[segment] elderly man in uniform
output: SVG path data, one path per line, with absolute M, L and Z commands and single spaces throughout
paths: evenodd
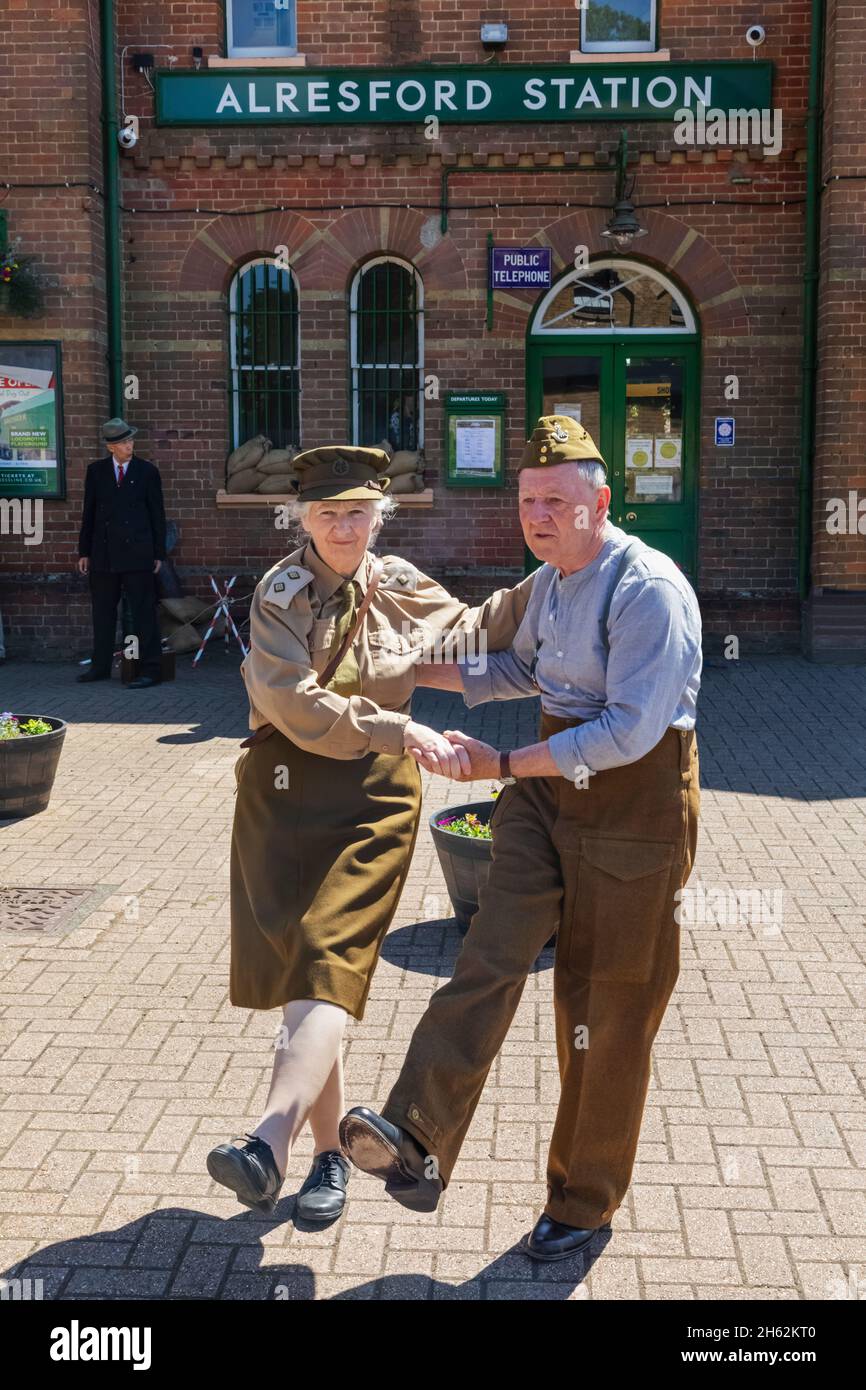
M 432 1211 L 448 1183 L 492 1062 L 502 1046 L 534 960 L 555 930 L 554 1002 L 561 1094 L 548 1157 L 546 1207 L 523 1247 L 533 1259 L 558 1260 L 586 1248 L 622 1202 L 630 1181 L 651 1069 L 651 1047 L 679 972 L 677 894 L 691 872 L 696 845 L 699 798 L 695 710 L 701 668 L 700 617 L 695 593 L 673 561 L 609 523 L 605 465 L 587 431 L 569 416 L 540 418 L 519 465 L 519 507 L 526 543 L 543 563 L 535 573 L 526 612 L 509 650 L 489 655 L 483 673 L 458 665 L 423 668 L 421 682 L 463 691 L 466 704 L 541 694 L 540 742 L 508 753 L 446 729 L 461 762 L 460 780 L 500 777 L 506 784 L 493 811 L 491 872 L 450 981 L 435 993 L 412 1038 L 404 1065 L 380 1115 L 360 1106 L 341 1121 L 341 1144 L 356 1166 L 385 1180 L 387 1193 L 412 1210 Z M 439 771 L 435 757 L 424 756 L 423 765 Z

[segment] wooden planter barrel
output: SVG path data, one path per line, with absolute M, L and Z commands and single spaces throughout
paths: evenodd
M 30 816 L 44 810 L 49 802 L 67 726 L 65 721 L 52 717 L 21 714 L 16 716 L 21 723 L 31 718 L 41 718 L 51 725 L 51 732 L 0 740 L 0 820 Z

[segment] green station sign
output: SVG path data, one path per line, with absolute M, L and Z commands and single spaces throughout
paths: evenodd
M 446 124 L 621 120 L 673 121 L 677 110 L 770 110 L 773 69 L 771 61 L 719 61 L 704 63 L 631 63 L 547 65 L 468 65 L 400 68 L 227 69 L 180 72 L 159 69 L 156 74 L 156 124 L 181 126 L 378 124 L 417 123 L 434 116 Z

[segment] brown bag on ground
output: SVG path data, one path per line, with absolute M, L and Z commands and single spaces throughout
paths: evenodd
M 179 654 L 197 650 L 201 643 L 202 637 L 191 624 L 183 624 L 172 633 L 168 634 L 166 640 L 172 651 Z
M 206 599 L 189 595 L 161 599 L 160 604 L 162 611 L 180 624 L 191 623 L 198 619 L 205 621 L 209 616 L 209 610 L 211 606 Z

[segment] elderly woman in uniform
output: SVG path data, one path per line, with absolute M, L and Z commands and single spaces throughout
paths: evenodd
M 230 1001 L 241 1008 L 283 1009 L 269 1094 L 261 1120 L 246 1139 L 217 1146 L 207 1157 L 208 1172 L 247 1205 L 270 1213 L 275 1206 L 294 1141 L 308 1120 L 314 1140 L 314 1163 L 298 1195 L 297 1214 L 307 1219 L 327 1221 L 343 1211 L 350 1168 L 341 1151 L 337 1124 L 345 1110 L 341 1046 L 347 1014 L 361 1021 L 380 949 L 400 899 L 419 825 L 421 786 L 417 757 L 423 755 L 446 774 L 459 775 L 461 765 L 452 746 L 440 733 L 414 722 L 408 712 L 418 662 L 434 640 L 443 659 L 458 641 L 497 651 L 508 646 L 524 614 L 529 582 L 494 593 L 481 608 L 470 609 L 409 563 L 393 555 L 376 558 L 369 549 L 395 503 L 385 496 L 387 457 L 381 449 L 335 446 L 298 454 L 296 515 L 308 541 L 264 575 L 255 592 L 250 614 L 250 651 L 242 666 L 254 733 L 236 766 L 237 794 L 231 848 L 231 936 Z

